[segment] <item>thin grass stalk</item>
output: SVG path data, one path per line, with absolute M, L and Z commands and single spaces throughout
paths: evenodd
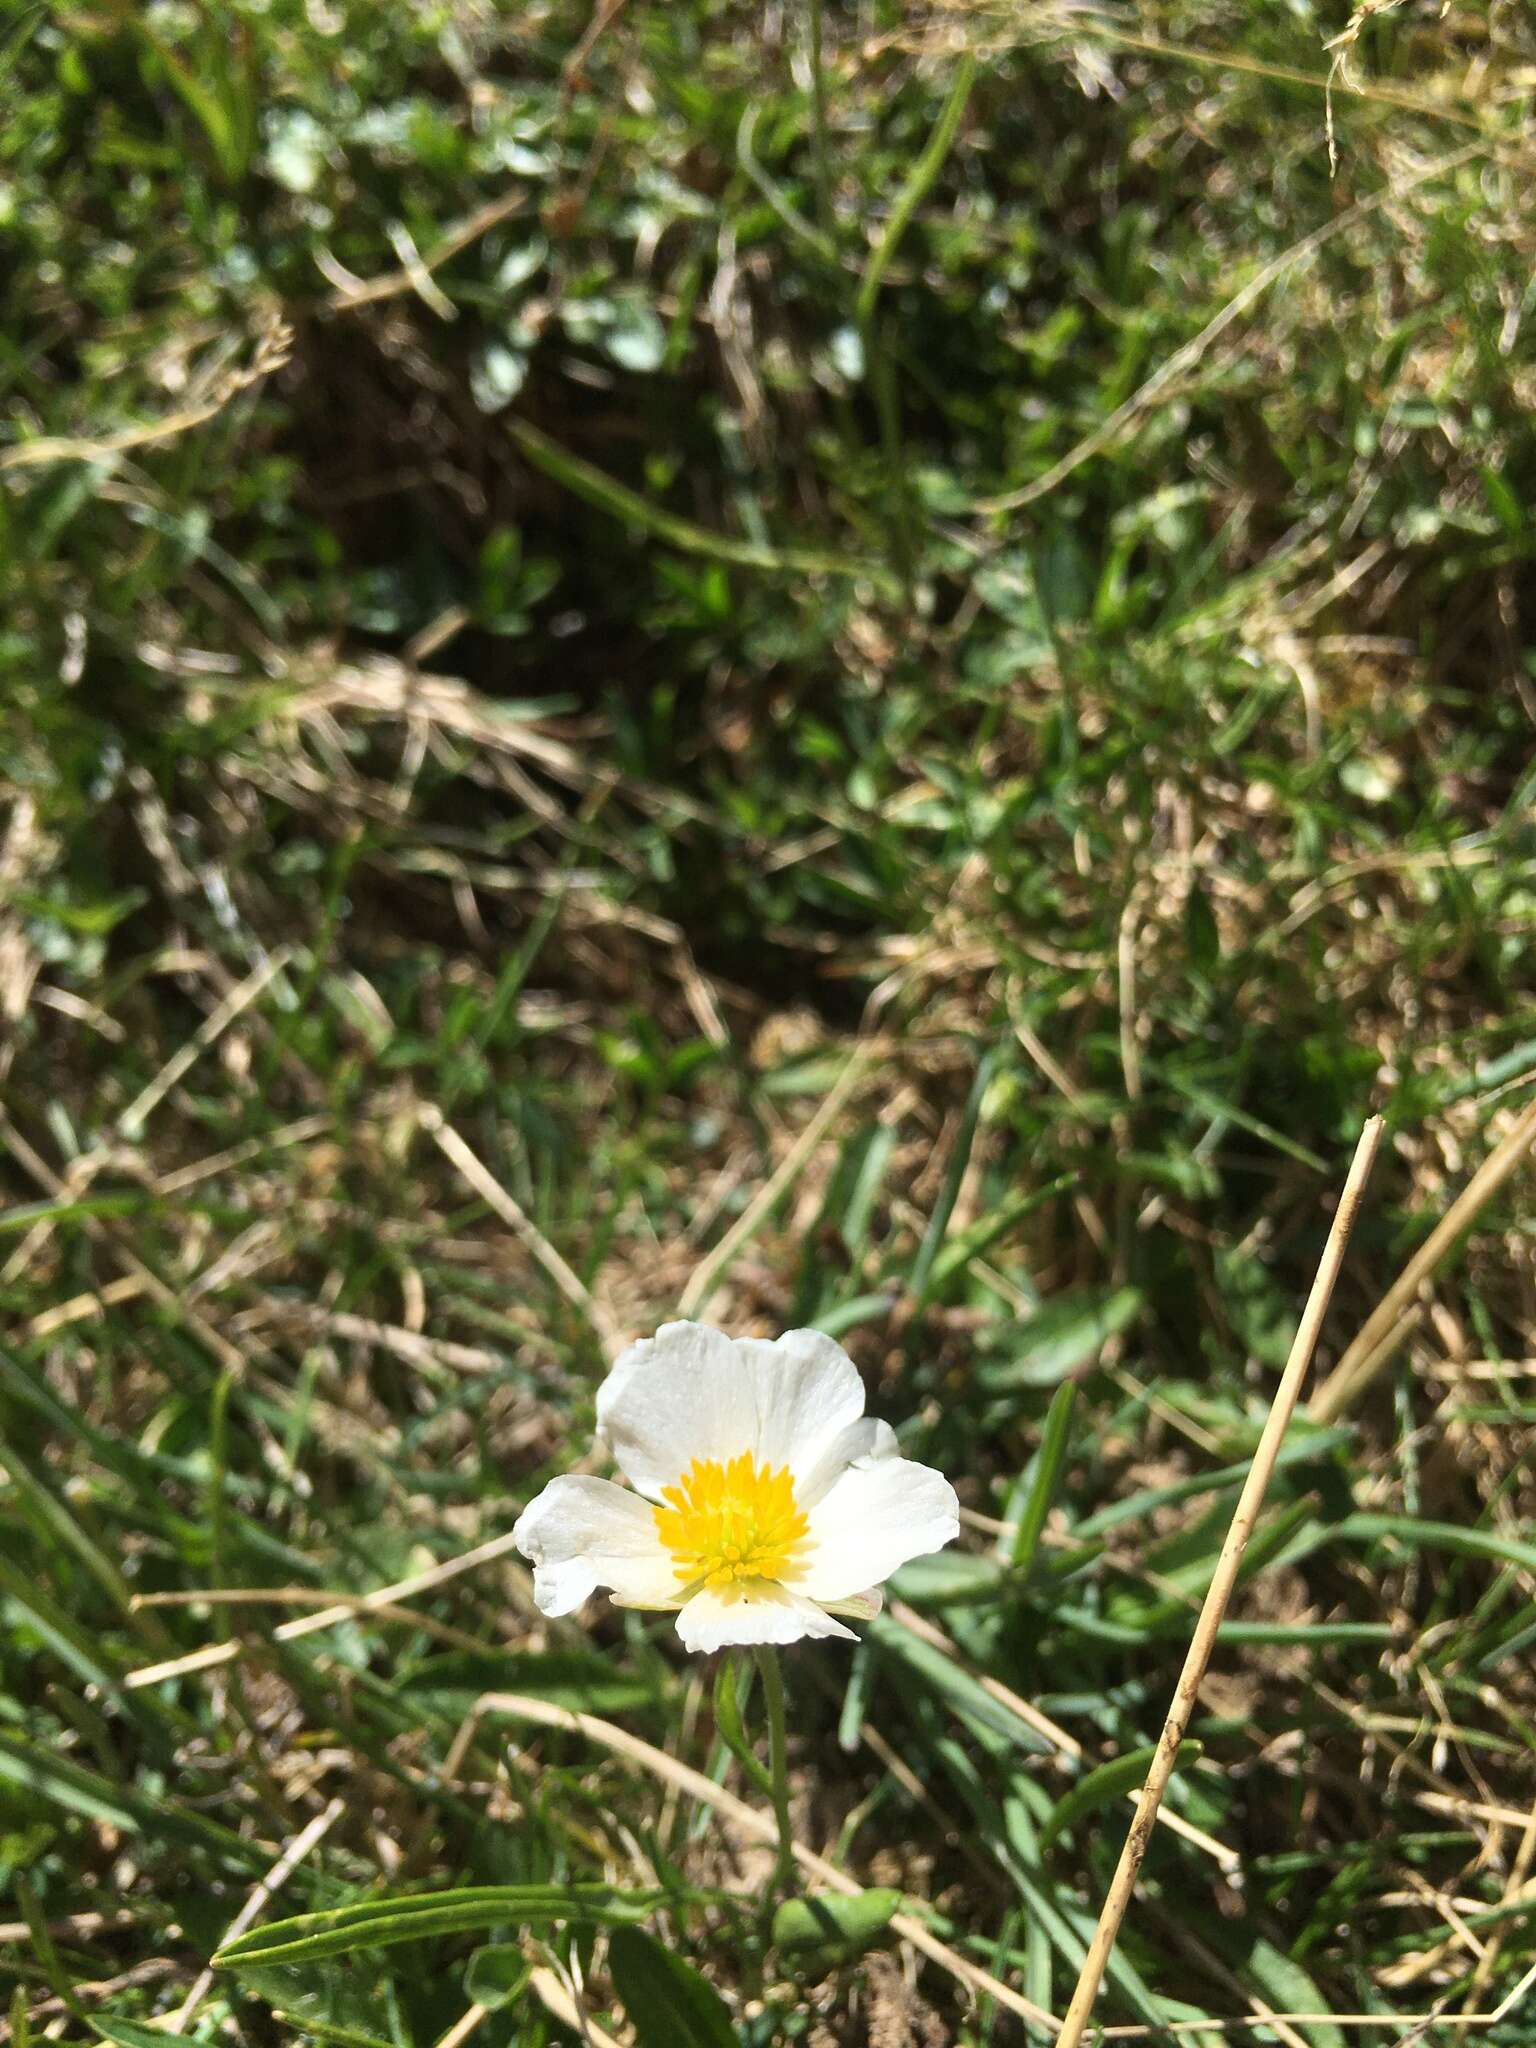
M 1169 1713 L 1058 2039 L 1057 2048 L 1079 2048 L 1112 1949 L 1130 1900 L 1216 1641 L 1217 1634 L 1314 1351 L 1381 1138 L 1383 1119 L 1373 1116 L 1362 1131 L 1305 1309 L 1195 1628 Z

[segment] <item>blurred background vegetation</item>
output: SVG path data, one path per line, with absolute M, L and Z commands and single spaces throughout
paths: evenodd
M 0 1016 L 6 1211 L 0 1218 L 0 1865 L 17 1903 L 0 1952 L 12 2037 L 213 2040 L 567 2042 L 557 1983 L 620 2038 L 921 2044 L 1019 2039 L 1028 2026 L 894 1941 L 789 1952 L 740 1918 L 759 1853 L 632 1765 L 549 1730 L 454 1732 L 488 1685 L 592 1708 L 690 1761 L 713 1756 L 707 1679 L 643 1616 L 544 1624 L 505 1549 L 398 1609 L 273 1642 L 296 1603 L 372 1592 L 497 1539 L 544 1478 L 584 1455 L 606 1347 L 686 1305 L 737 1331 L 815 1322 L 846 1342 L 909 1448 L 948 1469 L 971 1516 L 963 1554 L 906 1574 L 897 1615 L 792 1667 L 800 1834 L 1042 2009 L 1062 2011 L 1123 1829 L 1122 1787 L 1085 1774 L 1153 1738 L 1362 1119 L 1385 1110 L 1390 1138 L 1325 1343 L 1325 1372 L 1521 1108 L 1535 1067 L 1533 25 L 1520 6 L 1200 0 L 945 4 L 588 0 L 84 0 L 7 9 L 0 44 Z M 1372 1373 L 1295 1434 L 1179 1780 L 1103 2001 L 1110 2020 L 1496 2007 L 1534 1957 L 1531 1384 L 1536 1273 L 1519 1177 L 1478 1211 Z M 258 1878 L 311 1822 L 321 1828 L 266 1918 L 407 1885 L 596 1878 L 668 1891 L 650 1926 L 717 1992 L 697 2033 L 587 1924 L 457 1937 L 282 1970 L 200 1975 Z M 235 1630 L 238 1656 L 155 1684 L 129 1677 Z M 286 1605 L 141 1600 L 281 1589 Z

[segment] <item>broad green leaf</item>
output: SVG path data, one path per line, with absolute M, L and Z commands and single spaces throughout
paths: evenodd
M 978 1368 L 977 1379 L 988 1393 L 1002 1392 L 1021 1387 L 1054 1386 L 1095 1357 L 1109 1337 L 1129 1327 L 1141 1311 L 1143 1299 L 1138 1289 L 1127 1287 L 1099 1292 L 1081 1291 L 1058 1296 L 1014 1332 L 1006 1354 L 986 1359 Z
M 822 1893 L 785 1900 L 775 1912 L 772 1931 L 775 1945 L 783 1951 L 830 1950 L 844 1956 L 855 1956 L 875 1944 L 902 1903 L 902 1893 L 890 1887 L 872 1887 L 853 1895 Z
M 614 1934 L 609 1946 L 609 1968 L 620 1999 L 643 2048 L 741 2048 L 726 2005 L 697 1969 L 674 1951 L 637 1927 L 623 1927 Z

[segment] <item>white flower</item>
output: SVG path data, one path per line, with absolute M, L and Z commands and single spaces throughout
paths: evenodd
M 880 1584 L 903 1563 L 951 1543 L 959 1529 L 956 1494 L 941 1473 L 899 1456 L 890 1426 L 863 1416 L 864 1390 L 856 1367 L 835 1341 L 813 1330 L 790 1331 L 776 1340 L 733 1339 L 702 1325 L 677 1321 L 624 1351 L 597 1394 L 598 1431 L 634 1490 L 583 1475 L 557 1478 L 524 1510 L 512 1533 L 533 1565 L 535 1599 L 545 1615 L 566 1615 L 601 1585 L 619 1605 L 678 1611 L 678 1633 L 688 1650 L 853 1634 L 833 1616 L 871 1617 L 880 1610 Z

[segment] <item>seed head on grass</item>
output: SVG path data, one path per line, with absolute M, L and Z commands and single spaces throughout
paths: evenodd
M 853 1634 L 837 1617 L 870 1618 L 880 1610 L 880 1586 L 901 1564 L 944 1547 L 959 1534 L 955 1490 L 939 1472 L 899 1456 L 890 1425 L 864 1416 L 864 1389 L 855 1365 L 835 1342 L 815 1330 L 790 1331 L 775 1340 L 733 1339 L 698 1323 L 675 1322 L 623 1352 L 598 1394 L 598 1428 L 631 1488 L 583 1475 L 557 1478 L 526 1508 L 513 1533 L 535 1568 L 535 1598 L 546 1615 L 566 1614 L 603 1586 L 620 1605 L 678 1612 L 678 1633 L 689 1651 Z

